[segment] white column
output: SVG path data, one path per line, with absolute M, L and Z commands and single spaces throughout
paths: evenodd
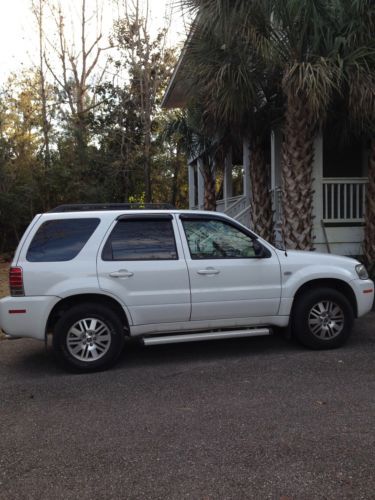
M 282 236 L 281 232 L 280 221 L 282 210 L 282 206 L 281 193 L 275 190 L 281 187 L 282 183 L 282 174 L 281 170 L 282 168 L 281 161 L 282 153 L 281 155 L 282 145 L 282 134 L 280 130 L 272 130 L 270 139 L 271 143 L 271 192 L 274 214 L 273 214 L 275 226 L 274 233 L 276 242 L 281 243 L 282 241 Z
M 198 209 L 204 209 L 204 187 L 203 166 L 203 161 L 200 157 L 197 161 L 197 165 L 198 185 Z
M 323 151 L 323 135 L 321 131 L 317 135 L 314 142 L 314 157 L 312 177 L 313 177 L 313 188 L 314 192 L 313 199 L 313 215 L 315 216 L 314 221 L 314 232 L 316 236 L 316 243 L 320 243 L 321 236 L 325 236 L 320 234 L 322 230 L 321 221 L 323 218 Z
M 250 170 L 251 166 L 250 165 L 251 161 L 250 156 L 250 145 L 248 139 L 243 139 L 243 171 L 244 169 L 243 178 L 243 193 L 246 198 L 246 201 L 248 205 L 251 203 L 252 196 L 251 185 Z
M 271 133 L 271 189 L 273 190 L 278 187 L 281 187 L 281 149 L 282 139 L 280 130 L 272 130 Z
M 192 209 L 195 205 L 195 180 L 194 176 L 195 166 L 194 164 L 188 164 L 188 177 L 189 197 L 189 209 Z
M 227 209 L 228 205 L 228 198 L 232 196 L 232 151 L 230 150 L 227 155 L 225 159 L 224 166 L 224 187 L 223 185 L 224 208 Z

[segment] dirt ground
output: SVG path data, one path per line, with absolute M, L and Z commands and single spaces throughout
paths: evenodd
M 9 295 L 8 281 L 9 263 L 7 262 L 3 262 L 0 255 L 0 298 L 5 297 L 3 296 Z M 0 329 L 0 341 L 3 337 L 3 335 Z
M 8 283 L 8 281 L 9 263 L 5 262 L 1 262 L 1 257 L 0 260 L 0 298 L 1 298 L 9 294 Z

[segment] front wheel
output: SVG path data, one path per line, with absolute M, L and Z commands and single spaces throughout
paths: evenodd
M 292 330 L 297 339 L 304 345 L 313 349 L 329 349 L 339 347 L 345 343 L 351 333 L 354 317 L 353 310 L 349 302 L 344 295 L 333 289 L 325 288 L 306 291 L 301 297 L 297 298 L 296 302 L 293 308 L 292 319 Z
M 92 371 L 106 368 L 114 364 L 122 349 L 124 341 L 124 335 L 123 326 L 119 318 L 113 310 L 99 304 L 88 304 L 76 305 L 65 312 L 55 325 L 53 336 L 53 348 L 59 360 L 69 367 L 81 371 Z

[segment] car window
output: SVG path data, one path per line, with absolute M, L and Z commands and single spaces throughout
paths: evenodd
M 197 219 L 199 220 L 183 220 L 183 225 L 192 259 L 216 259 L 251 258 L 256 256 L 252 239 L 238 229 L 223 221 L 217 220 Z
M 50 262 L 67 261 L 71 260 L 77 256 L 95 230 L 101 220 L 97 218 L 83 218 L 81 219 L 70 219 L 50 220 L 43 223 L 39 228 L 33 238 L 27 252 L 26 259 L 31 262 Z
M 171 220 L 144 219 L 140 220 L 119 220 L 110 235 L 103 249 L 102 256 L 103 260 L 123 261 L 130 260 L 176 260 L 178 257 L 172 224 Z

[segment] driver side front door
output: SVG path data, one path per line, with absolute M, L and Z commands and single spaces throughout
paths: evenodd
M 278 313 L 281 295 L 281 280 L 279 259 L 272 248 L 263 246 L 263 256 L 259 258 L 259 245 L 262 249 L 262 244 L 239 226 L 227 219 L 217 216 L 186 214 L 180 216 L 180 231 L 182 235 L 190 280 L 192 307 L 191 320 L 209 320 L 272 316 Z

